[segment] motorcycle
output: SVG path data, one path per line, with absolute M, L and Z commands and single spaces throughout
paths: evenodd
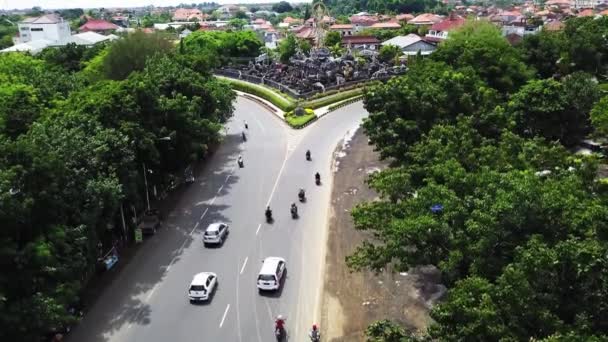
M 268 223 L 271 223 L 272 221 L 272 211 L 269 209 L 268 208 L 265 212 L 266 219 Z
M 321 184 L 321 180 L 320 175 L 319 173 L 316 173 L 315 178 L 316 185 L 320 185 Z
M 247 140 L 247 138 L 245 132 L 242 132 L 242 140 L 246 142 Z
M 311 341 L 312 342 L 320 342 L 320 333 L 316 332 L 317 333 L 313 333 L 312 330 L 310 334 L 309 332 L 309 337 Z
M 275 327 L 275 335 L 277 342 L 281 342 L 283 341 L 285 336 L 285 332 L 284 328 Z
M 238 162 L 239 167 L 242 168 L 244 167 L 244 163 L 242 158 L 239 158 L 237 162 Z
M 311 155 L 310 151 L 307 151 L 306 154 L 306 159 L 307 161 L 311 161 Z
M 291 214 L 293 219 L 296 219 L 298 217 L 298 213 L 297 208 L 296 206 L 292 206 L 291 209 Z
M 306 200 L 305 193 L 302 189 L 298 194 L 299 200 L 300 202 L 304 202 Z

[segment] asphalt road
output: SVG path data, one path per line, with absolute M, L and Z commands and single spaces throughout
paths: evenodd
M 68 342 L 164 342 L 225 341 L 254 342 L 273 341 L 273 318 L 280 314 L 287 316 L 288 341 L 306 341 L 307 330 L 318 318 L 324 259 L 327 217 L 330 199 L 332 154 L 338 143 L 345 137 L 353 133 L 366 113 L 361 103 L 352 104 L 325 116 L 304 130 L 296 131 L 290 129 L 278 118 L 256 103 L 240 97 L 235 104 L 235 116 L 229 124 L 225 141 L 197 176 L 196 182 L 187 189 L 157 234 L 147 239 L 132 261 L 122 269 L 114 281 L 69 336 Z M 255 285 L 261 262 L 266 256 L 281 256 L 287 260 L 287 274 L 282 290 L 273 294 L 260 294 Z M 193 305 L 188 302 L 187 290 L 193 275 L 203 270 L 218 273 L 219 287 L 208 303 Z M 208 224 L 220 221 L 230 224 L 230 235 L 221 247 L 205 248 L 202 243 L 202 233 Z M 275 221 L 271 224 L 265 223 L 264 210 L 267 203 L 272 207 Z M 292 202 L 298 203 L 300 218 L 293 220 L 288 208 Z M 306 188 L 307 202 L 302 204 L 296 199 L 299 187 Z M 242 143 L 243 119 L 249 123 L 248 141 Z M 245 168 L 237 168 L 236 159 L 240 153 L 244 158 Z M 314 174 L 321 172 L 322 186 L 314 185 Z M 305 152 L 309 148 L 312 153 L 312 161 L 305 161 Z

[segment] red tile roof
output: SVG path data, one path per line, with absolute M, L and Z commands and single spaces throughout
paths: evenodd
M 284 18 L 283 22 L 285 23 L 292 24 L 298 23 L 302 23 L 304 21 L 301 19 L 299 19 L 288 16 L 289 17 Z
M 595 15 L 593 10 L 591 9 L 585 9 L 577 14 L 578 17 L 594 16 Z
M 373 16 L 360 16 L 354 15 L 350 17 L 350 22 L 353 24 L 357 24 L 365 26 L 369 26 L 373 24 L 378 22 L 379 20 L 377 17 Z
M 347 29 L 345 30 L 352 29 L 353 29 L 354 26 L 351 24 L 334 24 L 329 27 L 330 30 L 342 30 Z
M 102 31 L 115 30 L 119 28 L 119 26 L 104 20 L 94 19 L 89 19 L 86 23 L 79 28 L 80 31 Z
M 424 13 L 407 22 L 413 24 L 433 24 L 441 21 L 443 19 L 442 18 L 434 14 L 428 13 Z
M 415 18 L 414 17 L 412 14 L 400 14 L 396 16 L 396 19 L 400 21 L 408 21 Z
M 360 36 L 354 35 L 352 36 L 346 36 L 342 37 L 342 42 L 344 45 L 353 44 L 380 44 L 380 42 L 376 37 L 372 36 Z
M 459 27 L 465 24 L 465 19 L 460 17 L 450 17 L 445 19 L 440 22 L 436 23 L 431 26 L 430 30 L 445 32 Z
M 296 37 L 299 38 L 304 39 L 308 39 L 315 38 L 314 31 L 312 27 L 301 27 L 296 33 Z
M 401 28 L 401 25 L 399 23 L 393 22 L 383 22 L 379 23 L 376 23 L 370 26 L 370 28 L 377 29 L 397 29 Z

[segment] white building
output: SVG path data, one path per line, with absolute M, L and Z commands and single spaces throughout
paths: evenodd
M 69 23 L 65 21 L 60 17 L 54 14 L 49 14 L 38 17 L 32 18 L 27 18 L 18 23 L 19 35 L 18 43 L 25 43 L 38 40 L 44 40 L 59 43 L 69 40 L 71 33 Z

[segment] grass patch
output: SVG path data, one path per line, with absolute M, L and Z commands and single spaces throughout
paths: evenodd
M 608 83 L 601 83 L 598 85 L 601 91 L 604 92 L 608 92 Z
M 233 89 L 254 95 L 264 99 L 270 102 L 285 112 L 288 112 L 294 110 L 296 106 L 296 103 L 293 99 L 282 96 L 278 93 L 266 87 L 247 82 L 220 76 L 215 76 L 229 83 Z
M 284 116 L 287 123 L 293 128 L 298 129 L 304 127 L 309 123 L 317 119 L 317 117 L 313 110 L 309 108 L 305 108 L 305 114 L 299 116 L 295 115 L 294 111 L 286 112 Z
M 307 108 L 316 109 L 322 107 L 357 96 L 361 96 L 363 93 L 363 88 L 357 88 L 352 90 L 344 91 L 340 92 L 333 95 L 328 96 L 317 99 L 307 101 L 301 104 L 302 106 Z

